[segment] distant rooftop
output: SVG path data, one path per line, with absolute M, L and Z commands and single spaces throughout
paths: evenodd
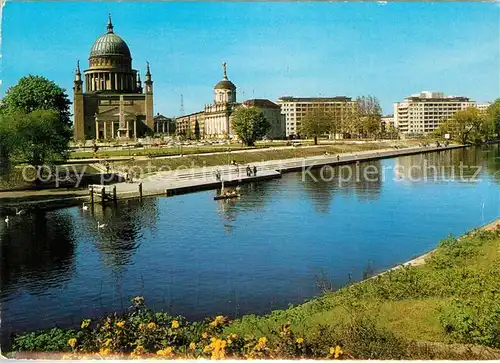
M 434 102 L 439 101 L 450 101 L 469 102 L 470 98 L 462 96 L 457 96 L 451 95 L 446 97 L 443 92 L 423 91 L 419 94 L 413 94 L 405 99 L 409 100 L 416 101 L 430 101 Z
M 280 109 L 281 107 L 275 103 L 267 99 L 251 99 L 243 102 L 244 105 L 248 106 L 252 106 L 266 108 L 276 108 Z
M 287 102 L 349 102 L 351 101 L 351 97 L 342 96 L 326 97 L 318 97 L 304 98 L 289 96 L 283 96 L 278 99 L 278 101 Z

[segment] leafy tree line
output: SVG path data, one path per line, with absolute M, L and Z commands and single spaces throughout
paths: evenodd
M 72 133 L 69 107 L 71 103 L 66 92 L 52 81 L 40 76 L 29 75 L 20 79 L 16 85 L 9 88 L 0 105 L 0 162 L 4 167 L 9 165 L 13 162 L 30 164 L 36 167 L 64 160 L 66 156 L 66 152 Z
M 481 143 L 493 139 L 498 138 L 500 134 L 500 98 L 497 99 L 483 112 L 472 106 L 457 112 L 449 119 L 444 121 L 434 133 L 436 136 L 443 137 L 447 134 L 454 140 L 463 144 L 470 143 Z
M 314 108 L 306 112 L 302 119 L 299 129 L 299 133 L 304 136 L 314 138 L 314 143 L 317 144 L 318 137 L 328 134 L 340 134 L 348 138 L 357 137 L 365 138 L 370 137 L 376 138 L 382 135 L 381 123 L 382 111 L 378 99 L 373 96 L 362 96 L 357 98 L 352 107 L 348 106 L 342 111 L 338 110 L 328 110 L 323 107 Z

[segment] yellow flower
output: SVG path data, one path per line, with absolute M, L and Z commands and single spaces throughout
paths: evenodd
M 219 325 L 222 325 L 225 321 L 225 317 L 223 316 L 216 316 L 215 320 L 210 323 L 209 325 L 213 327 L 215 327 Z
M 330 355 L 334 355 L 335 349 L 334 347 L 330 347 L 329 351 Z
M 154 329 L 156 328 L 156 324 L 154 322 L 150 322 L 149 324 L 148 322 L 147 328 L 150 329 Z
M 141 330 L 145 328 L 147 326 L 143 323 L 140 323 L 139 328 L 140 330 L 141 328 Z
M 232 333 L 231 335 L 230 333 L 230 338 L 233 339 L 237 339 L 238 336 L 236 334 Z
M 172 356 L 173 354 L 173 348 L 171 347 L 165 347 L 167 348 L 157 351 L 157 353 L 156 354 L 160 356 Z
M 143 346 L 140 345 L 136 347 L 131 354 L 134 356 L 136 355 L 140 355 L 144 353 L 144 349 Z
M 335 359 L 339 358 L 340 356 L 343 352 L 340 346 L 337 345 L 335 349 L 334 356 Z
M 67 343 L 67 344 L 73 348 L 74 348 L 77 342 L 77 339 L 75 338 L 70 338 Z
M 208 333 L 207 332 L 203 332 L 202 334 L 202 338 L 205 339 L 208 337 Z
M 304 340 L 304 339 L 300 337 L 296 339 L 296 341 L 298 344 L 302 344 Z
M 99 354 L 105 356 L 110 354 L 111 350 L 108 348 L 102 348 L 99 350 Z
M 123 328 L 125 324 L 125 321 L 120 321 L 116 323 L 117 326 L 121 328 Z
M 209 345 L 208 345 L 204 347 L 203 352 L 206 352 L 204 353 L 211 351 L 212 349 L 213 348 Z
M 227 344 L 229 345 L 232 344 L 232 341 L 229 337 L 227 340 Z
M 112 339 L 108 339 L 104 342 L 104 346 L 109 347 L 107 346 L 111 345 L 112 341 Z
M 193 342 L 191 342 L 189 346 L 190 351 L 191 350 L 195 350 L 196 348 L 196 344 Z
M 178 328 L 180 324 L 179 323 L 177 320 L 173 320 L 171 324 L 172 329 L 174 329 Z
M 89 326 L 91 321 L 90 319 L 85 319 L 87 320 L 83 320 L 81 324 L 81 328 L 83 329 Z
M 259 338 L 258 342 L 255 347 L 256 349 L 261 350 L 259 349 L 264 349 L 267 342 L 267 338 L 266 337 L 262 337 L 260 338 Z

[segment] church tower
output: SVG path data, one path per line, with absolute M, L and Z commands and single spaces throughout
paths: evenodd
M 146 125 L 153 130 L 154 126 L 153 100 L 153 83 L 150 71 L 149 61 L 146 64 L 146 72 L 144 86 L 145 99 L 145 103 Z
M 81 73 L 80 68 L 79 61 L 77 61 L 77 66 L 75 72 L 75 76 L 73 90 L 74 97 L 73 101 L 74 109 L 74 140 L 83 140 L 85 136 L 84 123 L 84 119 L 83 104 L 84 106 L 83 97 L 83 82 L 81 78 Z

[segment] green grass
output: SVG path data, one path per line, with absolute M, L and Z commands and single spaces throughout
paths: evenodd
M 28 187 L 33 186 L 33 182 L 29 181 L 35 179 L 36 173 L 32 167 L 25 168 L 23 177 L 23 170 L 25 166 L 20 165 L 11 168 L 7 171 L 4 171 L 0 176 L 0 189 L 7 189 Z M 74 164 L 73 165 L 63 166 L 62 165 L 58 166 L 59 174 L 62 177 L 66 175 L 66 169 L 71 174 L 75 172 L 79 174 L 83 172 L 86 174 L 90 174 L 101 173 L 89 164 Z M 46 173 L 44 173 L 45 178 Z M 24 176 L 26 176 L 26 181 Z
M 117 166 L 129 167 L 133 166 L 141 169 L 145 174 L 152 173 L 162 170 L 174 170 L 178 168 L 191 168 L 208 166 L 227 165 L 232 160 L 240 164 L 259 162 L 270 160 L 278 160 L 302 157 L 318 156 L 323 155 L 327 152 L 332 155 L 351 152 L 373 150 L 387 148 L 387 144 L 375 143 L 368 144 L 345 144 L 329 145 L 314 147 L 299 147 L 288 149 L 278 149 L 247 152 L 236 152 L 207 155 L 189 155 L 179 158 L 154 159 L 116 162 Z
M 385 329 L 397 336 L 408 340 L 453 343 L 479 344 L 500 349 L 500 248 L 500 229 L 495 231 L 476 231 L 461 239 L 448 238 L 441 243 L 441 247 L 421 266 L 403 268 L 389 272 L 379 277 L 332 292 L 299 306 L 274 312 L 265 316 L 246 316 L 234 322 L 227 330 L 239 334 L 247 334 L 258 331 L 269 335 L 282 324 L 291 323 L 294 328 L 305 335 L 313 334 L 321 323 L 333 327 L 345 324 L 349 320 L 361 317 L 371 318 L 380 329 Z

